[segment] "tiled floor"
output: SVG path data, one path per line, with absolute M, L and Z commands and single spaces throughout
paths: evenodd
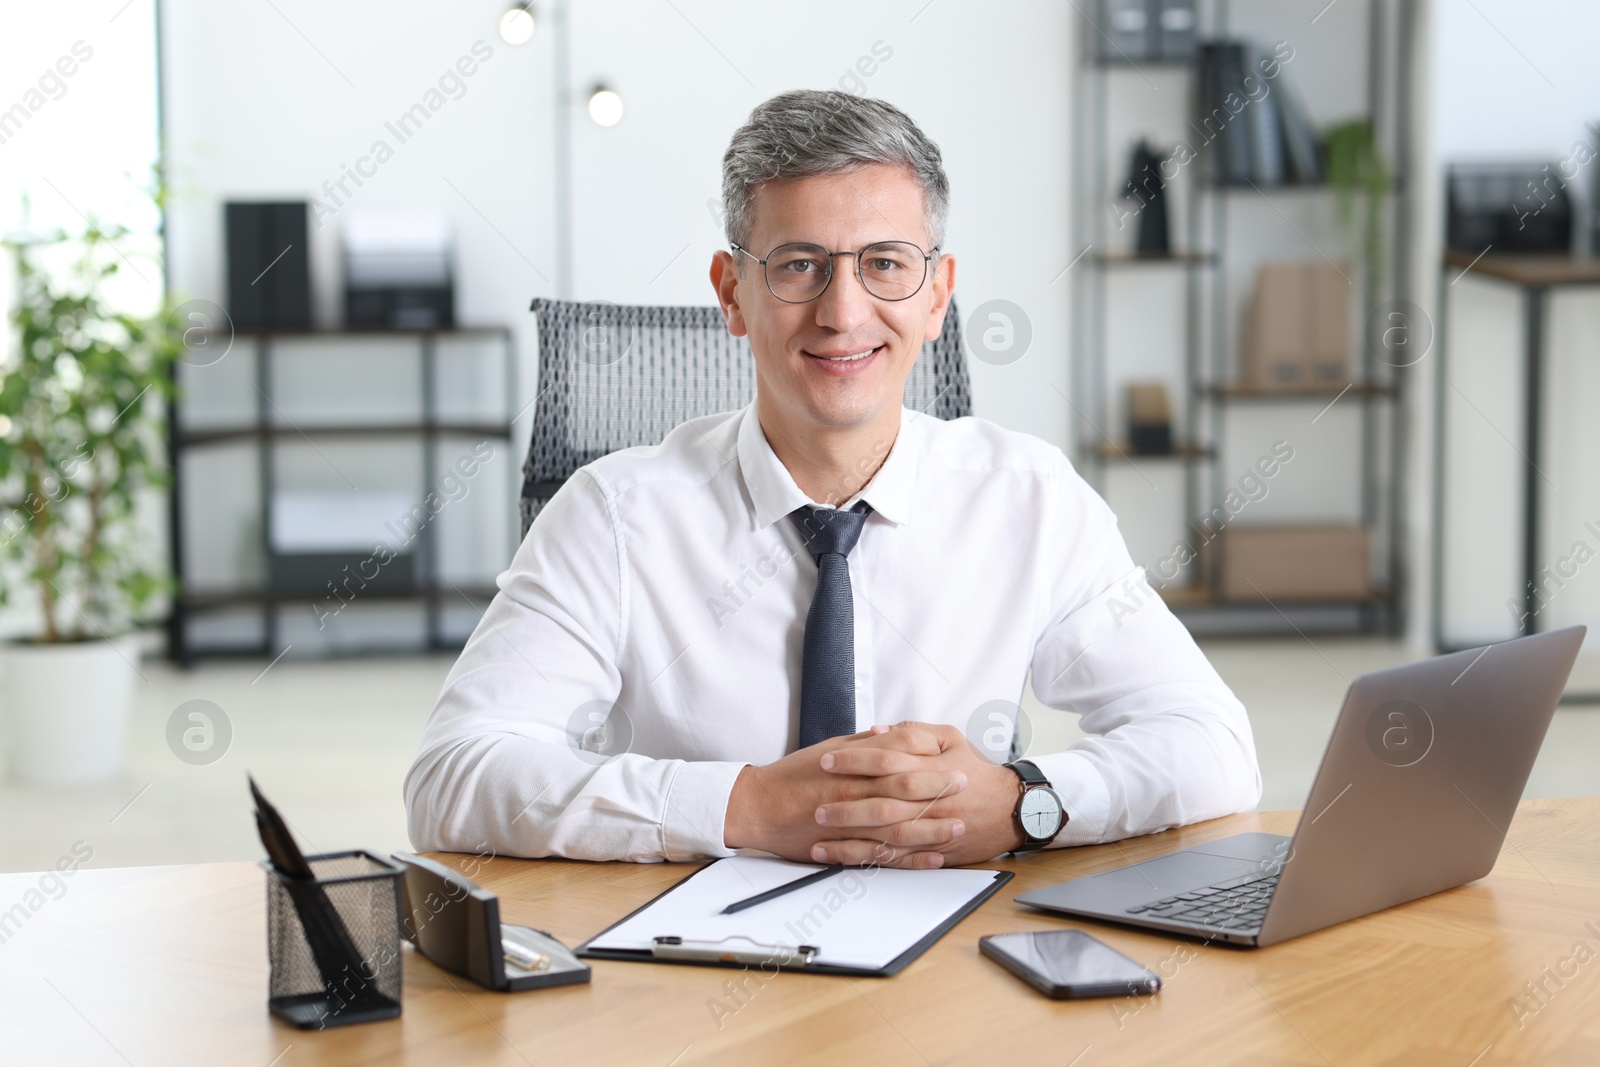
M 386 851 L 408 848 L 400 788 L 421 728 L 451 661 L 443 658 L 278 663 L 262 676 L 263 663 L 212 663 L 185 674 L 157 661 L 145 663 L 130 739 L 128 771 L 122 781 L 88 789 L 56 790 L 0 785 L 0 871 L 43 869 L 83 840 L 94 850 L 91 866 L 115 866 L 260 858 L 243 776 L 248 769 L 288 816 L 305 843 L 318 851 L 360 847 Z M 1265 785 L 1263 810 L 1301 807 L 1349 677 L 1416 658 L 1403 647 L 1385 642 L 1317 637 L 1315 648 L 1300 639 L 1206 642 L 1208 653 L 1251 712 Z M 1600 707 L 1564 707 L 1558 711 L 1528 789 L 1529 796 L 1600 795 Z M 226 712 L 234 734 L 226 755 L 208 766 L 180 762 L 166 746 L 166 720 L 179 705 L 194 698 L 211 701 Z M 1030 704 L 1035 752 L 1065 744 L 1075 733 L 1071 716 Z

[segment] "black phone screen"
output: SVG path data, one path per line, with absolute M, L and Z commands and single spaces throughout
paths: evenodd
M 1067 997 L 1153 993 L 1160 989 L 1160 979 L 1155 973 L 1080 930 L 1053 930 L 1036 932 L 990 935 L 980 939 L 980 950 L 1050 996 Z

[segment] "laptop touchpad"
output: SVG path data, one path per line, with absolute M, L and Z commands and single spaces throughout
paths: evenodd
M 1261 832 L 1252 832 L 1232 836 L 1208 843 L 1191 847 L 1189 851 L 1208 855 L 1251 860 L 1266 864 L 1263 873 L 1270 873 L 1281 863 L 1287 859 L 1292 838 L 1286 836 Z
M 1141 887 L 1149 890 L 1152 896 L 1200 887 L 1251 873 L 1258 865 L 1250 862 L 1189 852 L 1183 852 L 1140 863 L 1133 867 L 1111 871 L 1094 877 L 1092 881 L 1102 886 L 1114 884 L 1131 893 Z

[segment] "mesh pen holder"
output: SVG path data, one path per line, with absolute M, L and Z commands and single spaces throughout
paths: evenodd
M 404 871 L 399 865 L 361 850 L 306 857 L 315 877 L 314 882 L 286 878 L 268 862 L 261 863 L 267 874 L 267 927 L 270 968 L 268 1011 L 299 1029 L 317 1029 L 394 1018 L 401 1014 L 402 960 L 398 936 Z

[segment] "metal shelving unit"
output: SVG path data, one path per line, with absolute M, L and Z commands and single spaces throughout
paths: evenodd
M 183 458 L 190 450 L 242 443 L 254 446 L 258 476 L 261 551 L 270 558 L 274 492 L 277 484 L 276 446 L 282 441 L 353 440 L 399 440 L 421 443 L 420 485 L 426 487 L 435 479 L 440 441 L 453 436 L 512 441 L 516 361 L 512 333 L 507 327 L 471 327 L 439 330 L 361 330 L 238 332 L 234 343 L 247 342 L 254 352 L 255 419 L 250 425 L 185 429 L 181 396 L 170 402 L 168 443 L 171 460 L 172 568 L 178 583 L 167 625 L 169 658 L 186 667 L 202 656 L 274 656 L 280 652 L 278 607 L 311 600 L 305 595 L 261 586 L 194 592 L 185 588 L 186 560 L 181 534 L 187 487 L 183 475 Z M 396 340 L 409 339 L 418 345 L 420 420 L 402 422 L 285 424 L 275 399 L 274 353 L 280 341 Z M 504 366 L 506 414 L 502 422 L 440 420 L 437 413 L 438 350 L 441 339 L 487 339 L 499 342 Z M 493 585 L 459 586 L 439 579 L 436 536 L 430 522 L 417 532 L 420 563 L 415 588 L 400 590 L 376 588 L 361 591 L 363 600 L 420 603 L 426 611 L 426 647 L 430 650 L 457 650 L 461 643 L 445 637 L 440 621 L 444 602 L 464 596 L 486 600 L 496 595 Z M 241 606 L 260 609 L 262 641 L 236 645 L 195 647 L 188 626 L 197 615 Z
M 1185 528 L 1190 550 L 1200 554 L 1196 523 L 1226 491 L 1229 472 L 1221 470 L 1232 411 L 1243 406 L 1359 404 L 1360 525 L 1370 532 L 1374 553 L 1382 549 L 1384 563 L 1367 596 L 1358 599 L 1275 603 L 1227 601 L 1216 595 L 1215 557 L 1192 567 L 1188 586 L 1166 586 L 1161 594 L 1186 621 L 1205 621 L 1208 632 L 1274 632 L 1282 625 L 1262 624 L 1261 615 L 1326 617 L 1330 610 L 1354 616 L 1348 630 L 1398 633 L 1402 622 L 1403 559 L 1400 548 L 1404 377 L 1379 359 L 1372 330 L 1360 332 L 1352 383 L 1338 388 L 1271 392 L 1244 387 L 1235 382 L 1236 350 L 1229 344 L 1231 231 L 1237 198 L 1326 197 L 1332 192 L 1324 183 L 1267 185 L 1210 183 L 1200 173 L 1188 177 L 1179 196 L 1168 183 L 1169 204 L 1182 210 L 1182 235 L 1174 225 L 1174 243 L 1184 245 L 1166 256 L 1110 252 L 1106 205 L 1120 184 L 1107 185 L 1108 144 L 1113 73 L 1132 64 L 1096 58 L 1091 39 L 1077 66 L 1078 234 L 1094 251 L 1075 291 L 1075 383 L 1087 432 L 1079 432 L 1079 464 L 1104 494 L 1111 464 L 1160 460 L 1183 466 Z M 1110 431 L 1108 281 L 1113 274 L 1137 269 L 1181 271 L 1184 279 L 1180 394 L 1182 437 L 1168 456 L 1133 455 L 1104 431 Z M 1366 71 L 1368 111 L 1382 149 L 1400 175 L 1407 170 L 1406 115 L 1409 109 L 1405 72 L 1414 15 L 1410 0 L 1368 0 Z M 1402 234 L 1407 220 L 1403 182 L 1386 202 L 1388 243 L 1384 299 L 1394 299 L 1408 268 Z M 1229 0 L 1202 6 L 1201 39 L 1249 37 L 1249 27 L 1232 25 Z M 1184 119 L 1195 112 L 1196 62 L 1164 60 L 1136 65 L 1155 71 L 1185 72 Z M 1358 285 L 1359 322 L 1366 323 L 1374 309 L 1365 303 L 1365 287 Z

